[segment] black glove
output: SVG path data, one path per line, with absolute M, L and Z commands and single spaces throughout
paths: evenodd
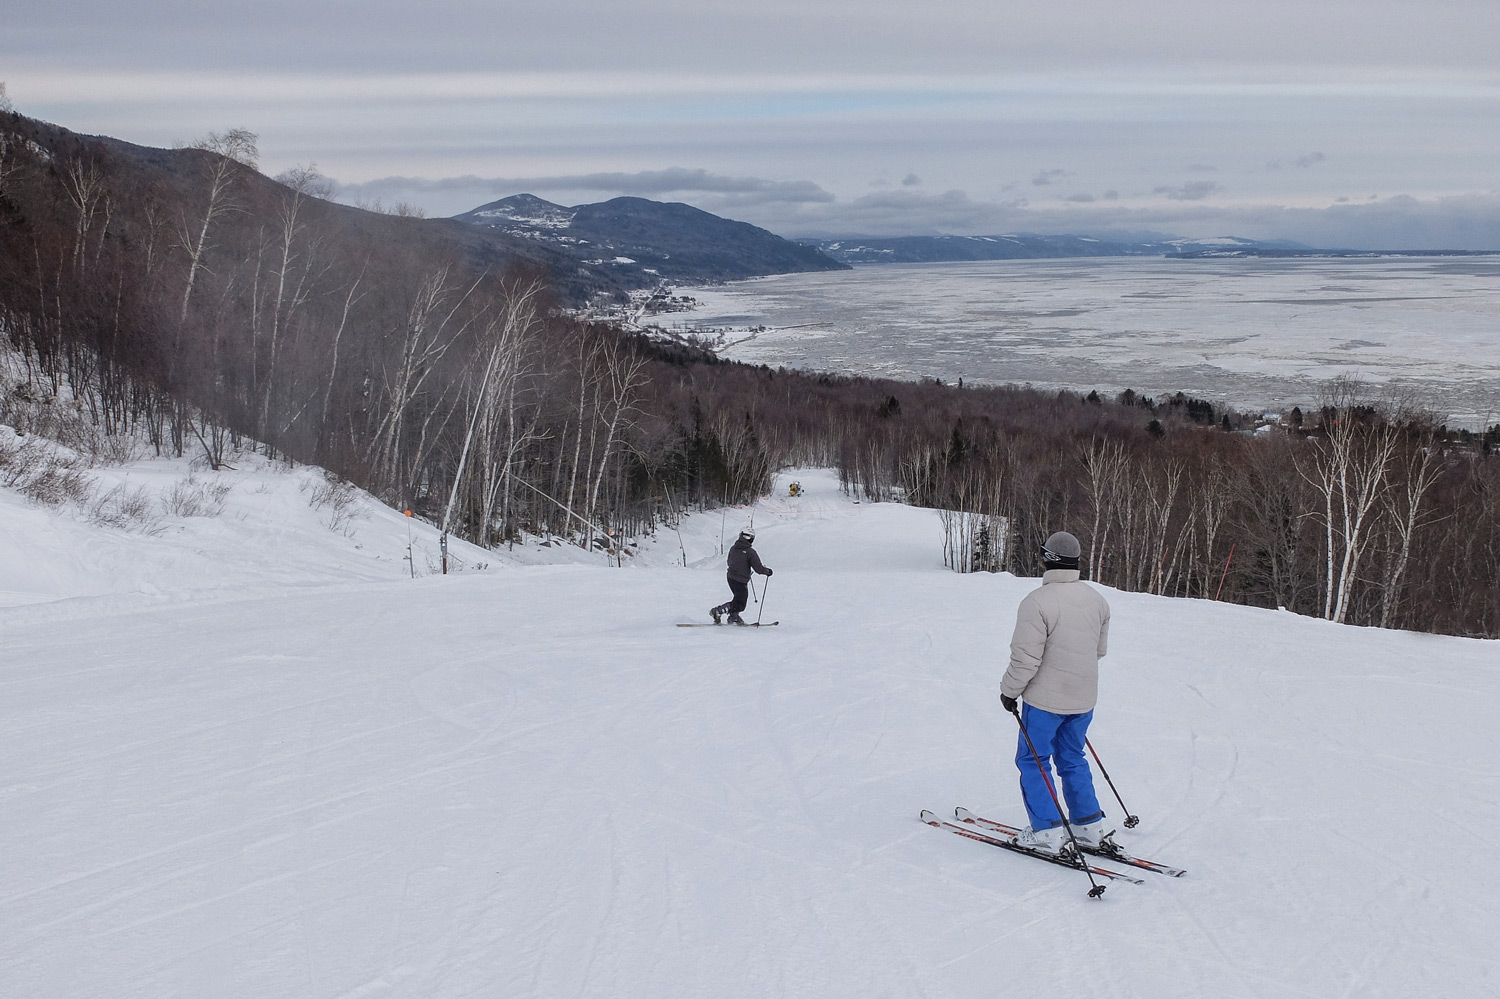
M 1002 705 L 1007 712 L 1014 713 L 1017 711 L 1017 699 L 1003 694 L 1002 693 L 1001 698 Z
M 764 567 L 764 576 L 769 577 L 773 575 L 773 570 L 768 567 Z

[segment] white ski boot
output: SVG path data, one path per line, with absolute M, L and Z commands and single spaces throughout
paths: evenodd
M 1113 845 L 1111 838 L 1114 830 L 1106 830 L 1105 822 L 1101 819 L 1088 824 L 1073 826 L 1073 833 L 1080 847 L 1086 849 L 1099 850 Z
M 1041 830 L 1035 830 L 1028 826 L 1018 834 L 1015 841 L 1018 846 L 1052 855 L 1060 855 L 1070 846 L 1066 829 L 1062 826 Z

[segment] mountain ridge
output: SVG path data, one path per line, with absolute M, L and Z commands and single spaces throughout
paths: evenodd
M 752 224 L 724 218 L 680 202 L 661 202 L 635 197 L 618 197 L 604 202 L 564 207 L 524 192 L 494 201 L 452 218 L 457 221 L 555 248 L 589 266 L 616 269 L 629 283 L 646 284 L 657 278 L 687 282 L 734 280 L 773 274 L 849 269 L 849 264 L 835 260 L 817 248 L 781 237 Z

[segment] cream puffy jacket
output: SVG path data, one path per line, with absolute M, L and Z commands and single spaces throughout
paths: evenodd
M 1094 588 L 1081 581 L 1078 569 L 1054 569 L 1045 571 L 1042 586 L 1028 594 L 1020 604 L 1012 640 L 1009 665 L 1002 680 L 1001 693 L 1014 698 L 1022 698 L 1033 707 L 1059 714 L 1080 714 L 1091 710 L 1096 706 L 1098 686 L 1098 660 L 1106 654 L 1110 611 L 1107 602 Z

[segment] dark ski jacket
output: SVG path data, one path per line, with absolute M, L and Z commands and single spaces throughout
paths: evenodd
M 752 571 L 764 575 L 770 575 L 770 571 L 763 566 L 758 555 L 748 541 L 738 540 L 729 551 L 727 558 L 727 576 L 730 581 L 745 583 L 750 580 Z

